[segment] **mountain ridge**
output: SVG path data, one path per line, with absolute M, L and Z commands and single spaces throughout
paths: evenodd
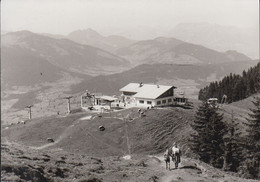
M 19 31 L 21 32 L 8 33 L 2 36 L 2 59 L 3 79 L 4 82 L 9 82 L 9 78 L 13 80 L 25 77 L 25 74 L 30 74 L 30 71 L 43 70 L 38 74 L 45 72 L 45 73 L 51 70 L 51 64 L 57 70 L 52 73 L 64 71 L 71 73 L 85 74 L 86 76 L 95 74 L 108 72 L 112 71 L 117 72 L 122 69 L 126 69 L 125 67 L 129 66 L 128 61 L 110 53 L 97 48 L 86 45 L 82 45 L 66 39 L 60 39 L 60 40 L 40 35 L 27 31 Z M 20 71 L 21 74 L 17 75 L 16 70 Z M 35 59 L 39 64 L 33 64 Z M 44 71 L 44 66 L 49 67 L 49 68 Z M 23 61 L 26 66 L 21 67 Z M 54 81 L 57 76 L 53 75 Z M 32 63 L 27 64 L 28 60 Z M 21 70 L 22 67 L 26 70 Z
M 159 37 L 151 40 L 140 41 L 130 45 L 130 46 L 123 48 L 117 50 L 117 55 L 118 55 L 128 60 L 135 65 L 147 63 L 155 63 L 190 64 L 214 64 L 216 63 L 246 60 L 251 60 L 249 57 L 241 53 L 234 51 L 228 51 L 225 53 L 220 52 L 204 47 L 205 46 L 190 43 L 174 38 Z M 231 53 L 233 57 L 230 58 Z
M 66 36 L 66 38 L 84 45 L 90 45 L 108 51 L 112 53 L 115 53 L 115 50 L 121 47 L 124 47 L 129 45 L 135 42 L 136 41 L 132 40 L 126 38 L 122 36 L 112 35 L 108 36 L 104 36 L 100 34 L 94 30 L 89 28 L 90 29 L 82 30 L 77 30 L 70 33 Z
M 259 59 L 259 30 L 248 29 L 244 29 L 232 26 L 226 26 L 215 24 L 207 23 L 181 23 L 177 25 L 171 30 L 167 34 L 167 36 L 172 36 L 188 42 L 196 44 L 200 44 L 209 48 L 217 50 L 222 52 L 229 50 L 235 50 L 241 52 L 254 59 Z

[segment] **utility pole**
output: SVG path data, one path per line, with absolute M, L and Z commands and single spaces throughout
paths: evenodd
M 125 128 L 126 140 L 128 151 L 129 156 L 131 153 L 131 146 L 129 141 L 128 126 L 127 122 L 128 122 L 130 115 L 128 114 L 127 116 L 123 118 L 125 123 Z
M 29 121 L 31 118 L 31 107 L 33 107 L 33 105 L 30 105 L 25 107 L 29 109 L 28 114 L 29 112 Z
M 70 107 L 70 100 L 72 97 L 73 96 L 69 96 L 64 98 L 67 99 L 68 109 L 68 114 L 72 113 L 71 112 Z
M 85 98 L 85 96 L 83 95 L 81 95 L 81 109 L 83 106 L 83 98 Z

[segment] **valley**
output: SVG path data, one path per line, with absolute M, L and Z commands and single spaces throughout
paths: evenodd
M 57 80 L 57 82 L 47 82 L 30 87 L 26 86 L 18 86 L 14 87 L 14 86 L 10 89 L 2 90 L 1 95 L 1 118 L 2 124 L 9 123 L 17 123 L 18 121 L 27 120 L 28 118 L 28 111 L 25 107 L 29 105 L 33 105 L 32 110 L 32 118 L 45 116 L 56 115 L 58 111 L 61 114 L 65 114 L 67 111 L 66 99 L 65 101 L 64 97 L 69 95 L 65 92 L 69 92 L 71 85 L 79 83 L 83 80 L 78 77 L 74 77 L 68 74 L 64 74 L 62 79 Z M 75 98 L 72 102 L 72 107 L 80 107 L 80 92 L 77 96 L 75 93 Z
M 234 51 L 230 51 L 223 53 L 212 50 L 199 45 L 186 43 L 178 39 L 161 37 L 153 40 L 123 43 L 117 49 L 118 56 L 100 49 L 78 43 L 62 38 L 51 38 L 50 36 L 40 35 L 27 31 L 20 31 L 2 35 L 2 48 L 1 53 L 2 61 L 1 92 L 2 100 L 1 104 L 2 108 L 2 123 L 10 123 L 20 121 L 27 118 L 26 110 L 24 108 L 28 105 L 34 105 L 33 110 L 34 116 L 39 117 L 52 115 L 58 112 L 66 112 L 65 106 L 66 102 L 62 98 L 69 95 L 73 95 L 72 107 L 77 107 L 80 103 L 80 95 L 87 90 L 104 94 L 113 95 L 118 95 L 120 88 L 131 82 L 140 82 L 160 84 L 173 85 L 185 92 L 186 97 L 196 99 L 198 94 L 199 89 L 203 87 L 212 81 L 218 80 L 230 73 L 235 73 L 239 74 L 244 70 L 256 64 L 259 60 L 253 60 L 242 54 Z M 95 40 L 94 34 L 98 37 L 97 42 L 103 37 L 92 30 L 77 32 L 79 37 L 85 36 Z M 169 57 L 168 54 L 174 55 Z

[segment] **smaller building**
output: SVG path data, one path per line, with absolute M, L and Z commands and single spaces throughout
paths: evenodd
M 117 100 L 119 98 L 103 95 L 100 93 L 96 93 L 94 94 L 92 93 L 87 92 L 81 96 L 81 106 L 83 109 L 87 109 L 92 108 L 99 110 L 103 108 L 104 109 L 110 109 L 111 107 L 111 103 Z
M 111 107 L 111 103 L 117 100 L 117 98 L 109 96 L 104 95 L 102 96 L 96 96 L 95 99 L 95 105 L 107 106 Z

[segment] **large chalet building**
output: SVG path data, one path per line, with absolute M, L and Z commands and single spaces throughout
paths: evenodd
M 130 83 L 124 87 L 119 90 L 122 92 L 122 99 L 125 104 L 140 107 L 148 107 L 161 106 L 165 106 L 174 104 L 174 89 L 177 87 L 171 86 L 160 85 L 150 84 L 145 84 L 141 82 L 142 83 Z

